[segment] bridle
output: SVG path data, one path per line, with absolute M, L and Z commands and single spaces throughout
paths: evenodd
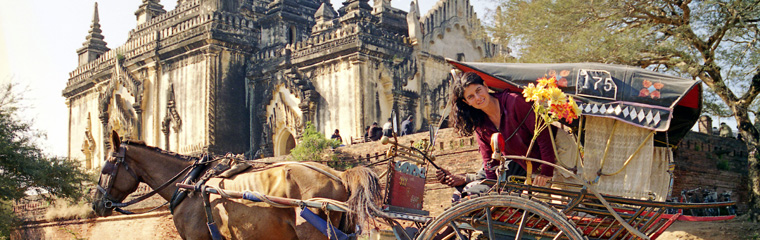
M 107 209 L 113 208 L 114 210 L 123 214 L 135 214 L 132 212 L 120 208 L 122 208 L 144 200 L 154 195 L 174 182 L 196 164 L 189 165 L 169 180 L 160 186 L 148 193 L 123 204 L 118 200 L 109 194 L 115 182 L 119 167 L 123 165 L 128 173 L 139 183 L 144 181 L 126 164 L 126 143 L 122 143 L 117 151 L 112 152 L 110 156 L 114 159 L 113 161 L 107 160 L 103 168 L 103 169 L 110 168 L 110 172 L 106 173 L 108 176 L 106 180 L 106 187 L 103 189 L 101 182 L 103 171 L 101 173 L 97 187 L 98 191 L 102 193 L 101 201 L 104 203 L 104 207 Z M 169 203 L 168 201 L 162 205 L 161 205 L 147 211 L 148 212 L 155 210 Z
M 119 150 L 111 153 L 111 156 L 114 160 L 113 161 L 107 160 L 103 168 L 104 169 L 110 168 L 110 172 L 105 173 L 101 170 L 101 176 L 98 183 L 97 188 L 102 194 L 101 202 L 104 202 L 104 208 L 118 208 L 124 206 L 116 206 L 113 204 L 121 202 L 109 194 L 109 193 L 115 182 L 120 165 L 123 165 L 129 174 L 135 179 L 139 182 L 141 182 L 141 180 L 131 168 L 125 163 L 126 149 L 123 144 L 119 146 Z M 102 187 L 101 181 L 103 173 L 107 175 L 105 188 Z

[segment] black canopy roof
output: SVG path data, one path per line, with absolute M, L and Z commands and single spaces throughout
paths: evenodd
M 488 86 L 497 90 L 505 90 L 522 93 L 522 88 L 542 77 L 556 77 L 559 87 L 567 94 L 572 95 L 579 105 L 582 115 L 612 118 L 637 126 L 657 131 L 655 142 L 662 147 L 666 141 L 672 146 L 677 144 L 696 122 L 701 114 L 702 102 L 701 85 L 699 81 L 677 77 L 630 66 L 593 63 L 526 64 L 459 62 L 447 58 L 449 63 L 464 72 L 475 72 L 483 78 Z

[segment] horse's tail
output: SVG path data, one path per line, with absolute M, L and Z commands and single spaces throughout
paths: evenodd
M 347 203 L 352 212 L 348 215 L 348 221 L 354 223 L 359 224 L 364 232 L 368 232 L 369 228 L 374 222 L 373 213 L 378 213 L 382 210 L 377 206 L 381 199 L 381 191 L 378 177 L 371 169 L 364 167 L 355 167 L 341 173 L 341 179 L 344 186 L 346 186 L 350 194 Z

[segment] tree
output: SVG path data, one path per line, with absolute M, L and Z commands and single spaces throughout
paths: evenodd
M 14 84 L 9 83 L 2 86 L 0 90 L 0 220 L 0 238 L 8 238 L 13 225 L 18 223 L 7 219 L 15 219 L 11 205 L 14 201 L 26 197 L 28 192 L 32 191 L 48 193 L 42 196 L 78 199 L 83 195 L 82 184 L 88 179 L 88 175 L 78 167 L 77 163 L 64 158 L 47 156 L 36 144 L 36 140 L 45 136 L 31 127 L 29 123 L 19 118 L 18 114 L 20 101 L 19 95 L 14 92 Z
M 760 48 L 758 25 L 760 18 L 760 3 L 756 0 L 657 0 L 653 1 L 619 0 L 588 1 L 584 0 L 501 0 L 498 8 L 494 11 L 489 33 L 498 41 L 515 49 L 519 54 L 518 58 L 499 60 L 526 62 L 575 62 L 588 61 L 632 65 L 698 79 L 711 89 L 706 100 L 713 98 L 720 101 L 707 102 L 706 109 L 718 114 L 722 107 L 737 120 L 739 133 L 744 137 L 749 152 L 750 219 L 757 221 L 760 216 L 760 167 L 758 163 L 760 144 L 757 130 L 751 122 L 747 111 L 758 108 L 752 106 L 760 92 Z
M 334 139 L 327 139 L 323 134 L 316 130 L 315 126 L 311 122 L 307 122 L 300 138 L 300 142 L 292 149 L 290 154 L 292 158 L 298 161 L 323 161 L 327 162 L 329 166 L 341 168 L 345 166 L 338 161 L 337 155 L 328 150 L 330 150 L 340 146 L 340 142 Z

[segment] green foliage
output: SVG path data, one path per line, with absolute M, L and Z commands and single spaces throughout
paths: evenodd
M 311 122 L 307 122 L 300 139 L 300 143 L 294 148 L 292 149 L 290 154 L 292 158 L 298 161 L 338 161 L 337 156 L 331 152 L 332 149 L 340 146 L 340 142 L 332 139 L 328 139 L 321 133 L 317 131 L 315 127 Z
M 47 193 L 41 196 L 49 198 L 57 197 L 71 199 L 78 199 L 84 195 L 82 184 L 88 180 L 87 174 L 79 168 L 77 163 L 60 157 L 54 157 L 44 154 L 42 149 L 37 146 L 36 140 L 45 136 L 32 128 L 30 123 L 21 119 L 17 116 L 21 99 L 18 94 L 14 93 L 14 84 L 9 83 L 0 88 L 0 157 L 0 197 L 0 225 L 0 237 L 9 236 L 13 216 L 11 202 L 24 198 L 28 192 Z
M 13 228 L 19 225 L 20 219 L 14 214 L 13 209 L 12 201 L 4 201 L 0 200 L 0 239 L 9 239 L 10 237 L 12 228 Z
M 722 160 L 722 159 L 717 162 L 717 166 L 716 166 L 718 170 L 721 170 L 726 171 L 730 170 L 730 162 L 727 160 Z

